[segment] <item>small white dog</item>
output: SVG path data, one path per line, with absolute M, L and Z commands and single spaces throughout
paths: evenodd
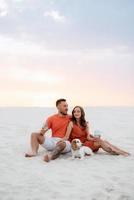
M 71 143 L 71 149 L 72 155 L 72 159 L 77 158 L 83 159 L 86 155 L 91 156 L 89 155 L 93 155 L 93 153 L 91 149 L 89 147 L 83 146 L 82 145 L 81 141 L 78 139 L 73 139 Z

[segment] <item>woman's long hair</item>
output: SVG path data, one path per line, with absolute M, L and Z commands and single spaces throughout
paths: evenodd
M 76 117 L 75 119 L 74 112 L 76 108 L 79 108 L 81 111 L 80 124 L 83 128 L 87 128 L 87 123 L 85 119 L 85 114 L 84 109 L 80 106 L 75 106 L 72 111 L 72 119 L 73 123 L 77 124 Z

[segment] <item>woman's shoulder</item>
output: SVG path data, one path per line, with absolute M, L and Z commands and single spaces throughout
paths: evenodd
M 73 127 L 74 124 L 73 121 L 70 121 L 68 125 L 68 126 Z

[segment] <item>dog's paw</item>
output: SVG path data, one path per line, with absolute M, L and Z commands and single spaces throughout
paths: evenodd
M 76 158 L 73 156 L 70 158 L 73 160 Z
M 83 155 L 81 158 L 80 156 L 80 160 L 84 160 L 84 159 Z

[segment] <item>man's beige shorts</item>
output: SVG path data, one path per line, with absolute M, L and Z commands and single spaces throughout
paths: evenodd
M 42 148 L 43 146 L 46 150 L 51 151 L 53 151 L 56 146 L 57 142 L 58 142 L 62 139 L 61 138 L 55 137 L 51 137 L 45 136 L 45 140 L 43 144 L 42 143 Z M 66 145 L 65 149 L 61 152 L 63 153 L 67 153 L 71 151 L 71 143 L 69 141 L 65 141 Z

